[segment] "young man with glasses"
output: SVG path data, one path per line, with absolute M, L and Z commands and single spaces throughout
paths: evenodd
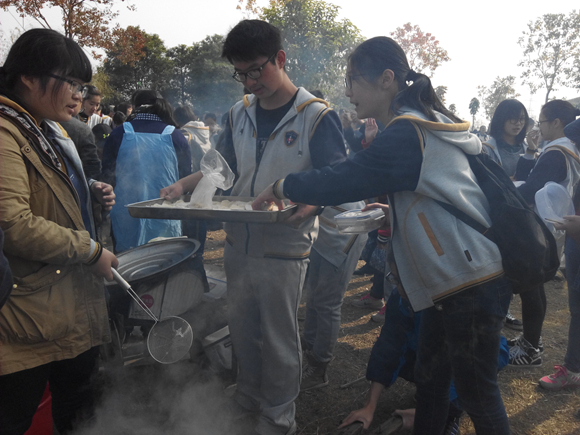
M 301 372 L 301 355 L 298 331 L 297 312 L 306 273 L 311 246 L 318 233 L 318 219 L 311 217 L 299 225 L 226 223 L 227 242 L 224 253 L 224 262 L 228 285 L 228 318 L 233 345 L 239 366 L 235 406 L 239 406 L 242 413 L 256 412 L 258 419 L 255 432 L 265 435 L 296 433 L 294 400 L 298 396 Z M 274 181 L 290 173 L 333 165 L 345 159 L 345 150 L 340 121 L 336 113 L 328 108 L 326 102 L 315 98 L 303 88 L 296 88 L 285 72 L 286 54 L 283 50 L 280 31 L 264 21 L 244 20 L 234 27 L 227 36 L 222 53 L 235 67 L 233 77 L 252 92 L 231 108 L 224 132 L 225 137 L 218 149 L 237 176 L 231 195 L 253 197 Z M 203 175 L 196 173 L 161 191 L 161 195 L 173 198 L 182 193 L 193 190 Z

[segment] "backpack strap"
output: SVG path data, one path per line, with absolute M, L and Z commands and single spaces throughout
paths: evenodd
M 454 206 L 450 204 L 437 200 L 433 199 L 434 201 L 451 214 L 480 233 L 485 234 L 488 229 L 484 226 L 468 215 Z
M 580 163 L 580 157 L 567 148 L 563 146 L 559 145 L 551 145 L 553 146 L 548 146 L 544 151 L 544 152 L 548 152 L 551 150 L 557 150 L 563 152 L 566 156 L 570 157 L 577 162 Z

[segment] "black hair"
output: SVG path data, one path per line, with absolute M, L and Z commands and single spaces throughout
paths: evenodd
M 319 90 L 311 90 L 310 93 L 317 98 L 324 99 L 324 94 Z
M 182 126 L 186 124 L 191 121 L 197 121 L 197 117 L 191 107 L 187 105 L 179 106 L 175 109 L 174 114 L 174 118 L 178 124 L 178 125 Z
M 133 106 L 132 105 L 130 102 L 124 102 L 119 104 L 115 107 L 115 112 L 121 112 L 127 115 L 128 108 Z
M 228 34 L 223 45 L 222 56 L 227 58 L 230 63 L 237 61 L 251 62 L 260 57 L 271 57 L 279 51 L 283 49 L 281 32 L 278 28 L 264 21 L 258 20 L 241 20 Z M 271 61 L 274 65 L 276 61 L 274 57 Z
M 204 121 L 206 118 L 210 118 L 216 121 L 217 124 L 217 117 L 215 113 L 209 112 L 204 115 Z
M 3 65 L 0 69 L 0 93 L 19 102 L 17 94 L 17 87 L 21 76 L 30 76 L 39 78 L 42 89 L 45 92 L 50 78 L 47 74 L 51 74 L 78 79 L 85 83 L 92 79 L 92 69 L 89 59 L 80 46 L 73 40 L 51 29 L 33 29 L 25 32 L 14 42 Z M 56 80 L 52 92 L 53 97 L 58 94 L 62 87 L 69 84 L 61 80 Z
M 148 113 L 157 115 L 163 122 L 169 125 L 178 126 L 173 117 L 173 110 L 169 102 L 160 96 L 156 91 L 150 90 L 137 90 L 132 97 L 132 103 L 135 113 Z
M 86 90 L 84 94 L 83 101 L 89 100 L 90 99 L 95 96 L 102 96 L 101 92 L 99 90 L 96 86 L 90 85 L 86 85 Z
M 502 139 L 504 134 L 504 126 L 507 121 L 513 119 L 519 119 L 522 113 L 524 113 L 525 121 L 520 132 L 516 137 L 515 140 L 517 144 L 523 143 L 526 136 L 530 118 L 524 105 L 518 99 L 506 99 L 499 103 L 495 110 L 491 121 L 489 134 L 497 140 Z
M 127 116 L 123 112 L 119 111 L 117 111 L 113 116 L 112 120 L 114 125 L 117 126 L 118 126 L 122 124 L 127 120 Z
M 459 118 L 446 108 L 437 96 L 433 88 L 429 77 L 421 73 L 416 73 L 410 69 L 404 50 L 390 37 L 376 37 L 367 40 L 360 44 L 349 56 L 348 62 L 352 69 L 361 75 L 370 83 L 375 81 L 388 69 L 393 71 L 399 90 L 391 105 L 391 109 L 395 114 L 402 106 L 407 106 L 424 114 L 429 120 L 438 122 L 434 111 L 438 111 L 455 122 L 462 122 Z M 408 85 L 409 80 L 412 84 Z
M 574 121 L 576 117 L 580 116 L 580 109 L 573 106 L 570 102 L 563 100 L 552 100 L 547 103 L 542 107 L 541 111 L 547 119 L 545 120 L 552 121 L 556 119 L 560 119 L 564 127 Z

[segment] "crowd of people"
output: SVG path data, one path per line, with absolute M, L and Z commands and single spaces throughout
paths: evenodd
M 318 92 L 295 86 L 285 71 L 287 59 L 279 29 L 261 20 L 242 20 L 225 37 L 222 56 L 233 66 L 233 79 L 244 85 L 245 95 L 221 119 L 209 112 L 200 120 L 190 105 L 175 108 L 154 90 L 137 90 L 129 101 L 113 107 L 102 103 L 100 90 L 88 84 L 93 75 L 89 59 L 75 41 L 49 29 L 32 29 L 17 39 L 0 71 L 0 306 L 0 435 L 25 434 L 48 382 L 52 396 L 54 425 L 61 434 L 72 433 L 76 424 L 90 416 L 95 406 L 91 377 L 98 365 L 98 347 L 111 340 L 103 278 L 111 280 L 118 254 L 157 238 L 186 236 L 206 241 L 206 222 L 131 218 L 123 205 L 160 197 L 172 200 L 194 191 L 204 176 L 199 165 L 208 150 L 218 150 L 236 176 L 233 187 L 223 194 L 256 198 L 253 209 L 288 199 L 299 205 L 296 212 L 282 224 L 225 223 L 224 267 L 227 279 L 228 322 L 237 365 L 236 393 L 227 403 L 227 411 L 247 433 L 291 435 L 297 433 L 295 401 L 301 391 L 321 388 L 329 384 L 327 371 L 339 333 L 342 300 L 352 274 L 373 274 L 372 289 L 352 305 L 379 310 L 372 319 L 384 325 L 372 350 L 366 376 L 371 385 L 364 408 L 351 412 L 340 427 L 361 421 L 366 429 L 371 425 L 380 394 L 400 376 L 416 384 L 416 410 L 403 414 L 406 427 L 421 435 L 457 434 L 460 415 L 469 414 L 477 434 L 510 434 L 509 422 L 497 382 L 497 371 L 506 366 L 531 367 L 542 366 L 542 327 L 547 308 L 543 282 L 521 292 L 522 321 L 509 313 L 513 285 L 505 276 L 498 245 L 441 205 L 449 204 L 486 229 L 492 225 L 489 202 L 470 167 L 469 157 L 486 153 L 512 179 L 531 210 L 537 193 L 550 181 L 564 188 L 575 206 L 580 175 L 580 110 L 560 99 L 545 103 L 535 124 L 523 104 L 513 98 L 499 103 L 489 126 L 473 130 L 440 102 L 427 75 L 412 70 L 401 47 L 389 37 L 376 37 L 363 42 L 348 56 L 344 90 L 355 110 L 335 112 Z M 580 385 L 580 217 L 571 215 L 549 224 L 565 266 L 571 317 L 566 360 L 538 383 L 551 391 Z M 354 209 L 385 211 L 382 228 L 367 234 L 341 234 L 333 220 L 337 214 Z M 306 319 L 301 337 L 297 313 L 303 289 L 306 293 Z M 523 332 L 510 341 L 500 334 L 504 325 Z M 101 242 L 109 235 L 113 241 L 112 253 Z M 103 234 L 105 220 L 110 219 L 111 234 Z M 366 261 L 365 267 L 355 270 L 359 258 Z

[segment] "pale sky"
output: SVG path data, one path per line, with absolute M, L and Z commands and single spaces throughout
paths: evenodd
M 340 6 L 340 18 L 348 18 L 358 27 L 365 38 L 377 36 L 389 36 L 390 32 L 408 22 L 418 25 L 423 31 L 432 33 L 440 42 L 440 46 L 447 50 L 451 60 L 437 69 L 432 80 L 434 86 L 444 85 L 448 87 L 446 102 L 457 106 L 458 112 L 464 119 L 471 120 L 468 107 L 470 100 L 477 95 L 477 85 L 490 86 L 496 77 L 516 76 L 516 89 L 521 95 L 520 99 L 528 109 L 531 115 L 536 117 L 544 100 L 543 91 L 531 96 L 527 87 L 521 85 L 520 70 L 516 65 L 522 57 L 522 50 L 516 43 L 529 22 L 546 13 L 562 13 L 567 14 L 580 6 L 577 0 L 562 0 L 557 3 L 489 0 L 484 2 L 473 2 L 418 0 L 406 3 L 400 2 L 395 6 L 394 2 L 358 0 L 331 0 L 327 2 Z M 158 34 L 168 48 L 181 44 L 190 45 L 212 34 L 226 34 L 244 15 L 235 8 L 239 0 L 132 0 L 138 9 L 135 13 L 122 9 L 118 21 L 121 26 L 138 25 L 147 32 Z M 2 11 L 0 15 L 0 23 L 5 36 L 10 35 L 10 29 L 19 25 L 12 16 Z M 580 96 L 580 90 L 562 89 L 552 93 L 551 97 L 571 99 Z M 58 15 L 53 15 L 53 22 L 59 21 Z M 265 5 L 267 0 L 259 0 L 259 4 Z M 27 28 L 32 27 L 29 20 Z

